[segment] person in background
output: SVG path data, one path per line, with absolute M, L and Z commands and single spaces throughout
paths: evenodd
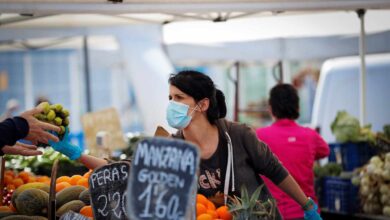
M 49 102 L 47 103 L 52 104 L 46 96 L 39 96 L 36 98 L 35 105 L 36 106 L 38 106 L 40 103 L 45 102 Z
M 51 124 L 40 121 L 34 117 L 34 115 L 42 112 L 44 110 L 38 106 L 31 110 L 25 111 L 20 116 L 6 119 L 0 123 L 0 156 L 7 154 L 14 154 L 28 156 L 38 155 L 43 152 L 38 151 L 36 146 L 35 146 L 38 142 L 47 143 L 50 141 L 49 140 L 57 142 L 59 141 L 58 137 L 48 132 L 49 131 L 59 132 L 60 128 Z M 30 145 L 17 142 L 20 139 L 24 139 L 32 142 L 35 145 Z
M 6 109 L 4 113 L 0 116 L 0 122 L 8 118 L 13 117 L 15 113 L 19 108 L 19 102 L 15 99 L 9 99 L 6 104 Z
M 306 195 L 317 201 L 314 190 L 314 175 L 313 171 L 314 161 L 329 156 L 329 148 L 326 142 L 312 129 L 301 126 L 294 121 L 299 117 L 299 99 L 296 88 L 289 84 L 279 84 L 271 89 L 269 101 L 270 111 L 275 121 L 272 125 L 264 128 L 260 128 L 256 130 L 258 138 L 269 146 L 272 151 L 279 159 L 292 176 L 295 179 Z M 298 219 L 304 217 L 304 213 L 299 204 L 276 186 L 270 180 L 265 179 L 266 184 L 277 201 L 278 208 L 285 219 Z

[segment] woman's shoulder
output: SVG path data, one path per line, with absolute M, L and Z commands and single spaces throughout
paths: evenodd
M 222 129 L 230 135 L 230 136 L 241 135 L 249 133 L 256 134 L 255 131 L 255 129 L 251 127 L 244 123 L 235 122 L 224 119 L 219 119 L 217 122 L 217 126 Z

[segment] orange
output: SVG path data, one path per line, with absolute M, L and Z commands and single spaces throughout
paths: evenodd
M 85 186 L 83 187 L 89 188 L 89 186 L 88 179 L 83 177 L 81 179 L 77 181 L 77 185 L 78 185 Z
M 14 190 L 17 188 L 12 184 L 7 184 L 6 188 L 9 190 L 7 191 Z
M 214 210 L 207 210 L 207 214 L 211 215 L 213 219 L 217 219 L 218 217 L 218 215 L 216 211 Z
M 89 177 L 93 171 L 94 170 L 90 170 L 84 174 L 83 177 L 88 178 L 89 178 Z
M 196 203 L 198 203 L 202 204 L 207 207 L 208 201 L 209 201 L 205 196 L 201 194 L 197 194 Z
M 13 170 L 5 170 L 4 174 L 7 175 L 11 175 L 9 176 L 15 177 L 15 174 Z
M 13 178 L 12 185 L 16 186 L 14 187 L 17 188 L 22 185 L 24 184 L 24 183 L 23 179 L 19 178 L 15 178 L 14 180 Z
M 18 176 L 18 177 L 22 179 L 24 183 L 28 183 L 30 175 L 30 173 L 23 171 L 19 173 Z
M 83 177 L 80 175 L 73 175 L 70 179 L 69 183 L 72 185 L 77 185 L 77 182 Z
M 28 182 L 29 183 L 37 182 L 37 178 L 34 176 L 30 176 Z
M 38 176 L 36 179 L 37 182 L 42 182 L 43 183 L 47 181 L 48 179 L 50 182 L 50 178 L 46 176 Z
M 232 216 L 229 211 L 227 206 L 222 206 L 220 207 L 216 210 L 216 211 L 219 217 L 220 218 L 224 220 L 231 220 L 232 218 Z
M 79 213 L 87 217 L 93 217 L 93 213 L 92 208 L 89 204 L 88 206 L 84 206 L 80 211 Z
M 43 183 L 44 183 L 50 186 L 51 182 L 50 178 L 49 180 L 44 181 Z
M 207 212 L 207 208 L 202 204 L 201 203 L 197 203 L 196 206 L 196 216 L 198 216 Z
M 68 176 L 60 176 L 62 177 L 58 177 L 56 180 L 56 183 L 66 182 L 70 183 L 71 178 Z
M 7 185 L 7 184 L 11 184 L 13 179 L 13 176 L 9 175 L 10 174 L 5 174 L 4 177 L 4 184 Z
M 204 213 L 206 214 L 202 214 L 197 217 L 196 220 L 213 220 L 213 218 L 210 214 Z
M 71 183 L 65 182 L 60 182 L 62 183 L 57 183 L 56 186 L 56 192 L 59 192 L 64 189 L 73 185 L 69 184 Z
M 210 210 L 216 210 L 216 208 L 214 204 L 210 201 L 208 201 L 207 204 L 207 209 Z

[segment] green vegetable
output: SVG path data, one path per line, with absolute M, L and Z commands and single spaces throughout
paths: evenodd
M 388 125 L 384 125 L 383 129 L 385 137 L 390 140 L 390 124 L 386 124 Z
M 350 115 L 345 111 L 339 111 L 335 119 L 331 125 L 331 131 L 335 136 L 337 141 L 341 143 L 350 142 L 367 142 L 375 145 L 376 140 L 376 136 L 371 130 L 371 125 L 367 125 L 363 127 L 361 127 L 358 119 Z
M 358 120 L 350 115 L 345 111 L 339 111 L 334 121 L 332 122 L 331 127 L 332 132 L 335 136 L 337 141 L 341 142 L 356 141 L 360 133 L 360 125 Z
M 315 165 L 314 168 L 314 173 L 316 178 L 321 178 L 325 176 L 340 176 L 340 175 L 342 171 L 342 166 L 339 164 L 332 162 L 330 162 L 323 166 Z

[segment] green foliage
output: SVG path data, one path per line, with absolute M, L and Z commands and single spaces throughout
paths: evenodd
M 4 157 L 6 161 L 6 168 L 19 170 L 23 170 L 26 168 L 30 168 L 32 172 L 38 175 L 45 175 L 50 176 L 52 167 L 55 160 L 59 158 L 59 164 L 61 168 L 58 171 L 58 176 L 64 175 L 83 174 L 89 170 L 83 165 L 76 161 L 71 160 L 67 157 L 58 152 L 55 151 L 51 148 L 39 149 L 44 152 L 42 155 L 36 156 L 31 156 L 29 157 L 17 155 L 5 155 Z
M 390 124 L 386 124 L 388 125 L 384 125 L 383 129 L 384 133 L 384 136 L 388 139 L 390 140 Z
M 241 186 L 241 197 L 234 196 L 230 198 L 228 205 L 229 209 L 233 216 L 233 219 L 238 220 L 247 220 L 270 219 L 275 219 L 276 211 L 276 204 L 274 200 L 269 199 L 266 201 L 260 201 L 259 199 L 264 185 L 260 185 L 250 197 L 245 186 Z
M 342 170 L 342 166 L 339 164 L 332 162 L 330 162 L 323 166 L 321 166 L 316 164 L 314 167 L 314 173 L 316 178 L 321 178 L 327 176 L 338 176 L 341 174 Z
M 378 135 L 378 137 L 382 139 L 382 140 L 388 142 L 386 143 L 390 143 L 390 124 L 386 124 L 388 125 L 384 125 L 383 128 L 383 132 L 379 132 Z

